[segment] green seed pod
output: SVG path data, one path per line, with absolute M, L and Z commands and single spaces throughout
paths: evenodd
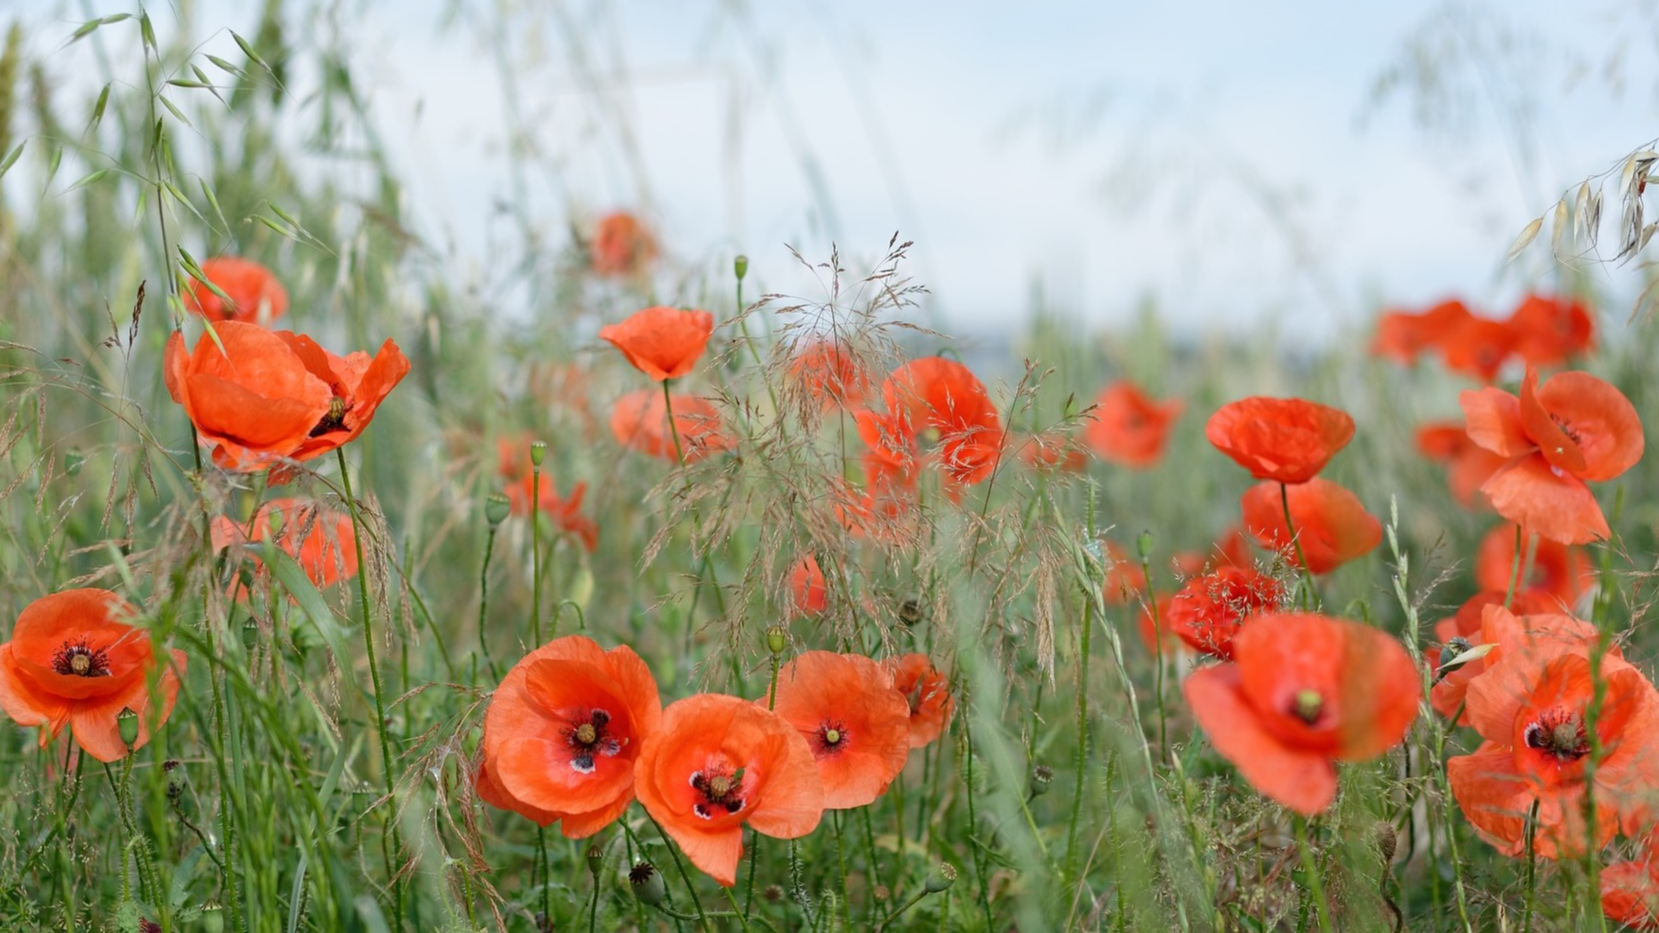
M 765 642 L 768 649 L 773 655 L 781 655 L 787 647 L 787 634 L 781 626 L 773 625 L 765 631 Z
M 507 497 L 500 493 L 492 493 L 485 500 L 485 517 L 492 527 L 497 526 L 506 519 L 510 511 L 510 503 Z
M 666 895 L 666 886 L 661 874 L 649 861 L 640 861 L 628 873 L 629 886 L 637 899 L 649 906 L 657 906 L 663 903 Z
M 532 442 L 530 446 L 530 458 L 533 467 L 539 468 L 542 464 L 545 458 L 547 446 L 545 442 L 538 440 Z
M 748 256 L 739 254 L 734 260 L 734 271 L 737 279 L 741 281 L 745 279 L 748 269 Z
M 948 863 L 940 863 L 934 870 L 929 873 L 924 882 L 924 889 L 930 893 L 939 893 L 947 890 L 954 884 L 958 873 L 954 866 Z
M 603 850 L 596 844 L 591 844 L 586 853 L 586 859 L 591 873 L 597 878 L 602 869 L 604 856 Z
M 1028 791 L 1031 797 L 1041 796 L 1049 790 L 1053 779 L 1052 769 L 1043 765 L 1038 765 L 1033 768 L 1030 774 L 1028 785 Z
M 140 723 L 138 714 L 125 706 L 117 716 L 119 736 L 122 742 L 130 749 L 136 744 L 139 738 L 139 727 Z
M 1151 558 L 1153 550 L 1153 538 L 1152 533 L 1148 530 L 1144 530 L 1136 538 L 1137 552 L 1142 562 L 1149 562 Z

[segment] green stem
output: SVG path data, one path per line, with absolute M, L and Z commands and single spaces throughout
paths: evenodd
M 681 878 L 687 889 L 695 909 L 699 927 L 708 928 L 707 918 L 691 878 L 686 870 L 675 843 L 666 834 L 659 823 L 647 812 L 647 817 L 663 840 Z
M 1523 530 L 1518 522 L 1515 529 L 1514 548 L 1510 578 L 1503 605 L 1507 611 L 1511 606 L 1518 587 L 1521 576 L 1523 556 Z
M 532 467 L 532 495 L 529 513 L 532 556 L 532 599 L 530 617 L 532 640 L 531 647 L 533 651 L 542 645 L 540 608 L 541 602 L 540 541 L 539 529 L 540 525 L 540 503 L 539 496 L 540 474 L 539 467 Z
M 1536 859 L 1535 839 L 1540 803 L 1538 799 L 1534 799 L 1527 818 L 1525 839 L 1527 856 L 1526 879 L 1526 893 L 1522 925 L 1522 933 L 1530 933 L 1534 906 Z
M 1307 836 L 1307 819 L 1298 813 L 1295 817 L 1295 827 L 1296 839 L 1304 872 L 1307 878 L 1307 885 L 1314 901 L 1319 927 L 1321 933 L 1332 933 L 1329 911 L 1318 869 Z
M 1281 502 L 1288 535 L 1294 546 L 1300 567 L 1304 575 L 1307 591 L 1303 601 L 1304 608 L 1311 608 L 1311 600 L 1315 591 L 1314 576 L 1309 565 L 1301 542 L 1293 521 L 1288 494 L 1288 485 L 1280 482 Z
M 665 405 L 665 410 L 669 431 L 672 439 L 677 461 L 682 467 L 686 464 L 672 409 L 672 399 L 670 391 L 670 380 L 665 379 L 661 384 Z
M 480 599 L 478 621 L 478 636 L 481 652 L 490 669 L 492 679 L 499 681 L 501 676 L 498 668 L 490 653 L 487 634 L 488 574 L 497 528 L 492 524 L 488 531 L 482 564 L 480 570 Z
M 1167 728 L 1164 682 L 1166 663 L 1166 648 L 1163 642 L 1159 601 L 1153 587 L 1149 558 L 1143 557 L 1141 562 L 1146 585 L 1146 593 L 1154 625 L 1155 693 L 1159 732 L 1159 762 L 1168 761 Z M 1092 606 L 1092 599 L 1085 609 Z

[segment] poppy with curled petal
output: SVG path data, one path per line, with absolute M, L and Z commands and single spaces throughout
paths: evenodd
M 885 661 L 885 666 L 892 677 L 894 687 L 906 700 L 909 711 L 909 747 L 914 748 L 925 747 L 939 738 L 952 716 L 954 703 L 946 676 L 935 668 L 927 654 L 911 653 Z
M 973 485 L 990 477 L 1002 452 L 1003 436 L 999 417 L 982 382 L 964 365 L 938 356 L 912 360 L 894 370 L 883 383 L 880 391 L 888 412 L 885 416 L 873 415 L 875 428 L 867 432 L 864 422 L 871 419 L 861 419 L 859 431 L 869 445 L 872 435 L 882 458 L 902 468 L 918 461 L 918 446 L 928 447 L 949 481 L 959 486 Z
M 1448 759 L 1447 773 L 1453 797 L 1479 836 L 1510 857 L 1526 853 L 1529 814 L 1536 808 L 1533 850 L 1544 858 L 1571 858 L 1603 847 L 1617 833 L 1637 834 L 1651 825 L 1653 790 L 1659 778 L 1655 739 L 1659 725 L 1659 695 L 1639 670 L 1612 654 L 1600 659 L 1599 672 L 1592 677 L 1591 647 L 1555 646 L 1554 650 L 1508 650 L 1467 686 L 1467 719 L 1485 741 L 1474 753 Z M 1587 763 L 1591 753 L 1589 708 L 1600 699 L 1594 727 L 1602 754 L 1594 771 L 1595 839 L 1590 839 L 1586 817 Z
M 1485 499 L 1477 497 L 1480 486 L 1509 460 L 1474 443 L 1461 422 L 1432 422 L 1419 427 L 1416 436 L 1418 450 L 1424 456 L 1446 465 L 1448 487 L 1459 504 L 1466 508 L 1485 505 Z
M 828 606 L 827 583 L 823 572 L 814 555 L 807 554 L 792 566 L 789 583 L 792 609 L 798 614 L 815 615 L 823 612 Z
M 1529 293 L 1512 313 L 1507 323 L 1514 337 L 1514 352 L 1530 366 L 1543 367 L 1559 365 L 1573 356 L 1588 352 L 1594 345 L 1594 322 L 1586 305 L 1580 300 Z
M 1533 594 L 1542 597 L 1559 609 L 1573 607 L 1595 578 L 1595 573 L 1584 550 L 1539 537 L 1531 541 L 1530 570 L 1517 589 L 1518 594 Z M 1515 572 L 1516 526 L 1502 523 L 1488 531 L 1481 540 L 1475 561 L 1475 577 L 1477 585 L 1486 590 L 1507 591 Z
M 1298 398 L 1247 397 L 1222 406 L 1208 420 L 1205 431 L 1208 440 L 1258 479 L 1291 484 L 1304 483 L 1319 473 L 1332 456 L 1349 443 L 1355 430 L 1352 417 L 1340 410 Z
M 1167 609 L 1160 606 L 1160 624 L 1196 651 L 1226 660 L 1233 659 L 1233 641 L 1240 630 L 1255 616 L 1276 610 L 1285 595 L 1283 586 L 1278 580 L 1247 567 L 1223 566 L 1208 574 L 1191 579 L 1170 599 Z
M 1416 716 L 1421 690 L 1417 670 L 1403 646 L 1385 633 L 1360 623 L 1313 614 L 1263 615 L 1233 638 L 1235 661 L 1193 671 L 1182 684 L 1186 699 L 1212 744 L 1260 793 L 1303 815 L 1313 816 L 1330 806 L 1338 790 L 1336 760 L 1359 761 L 1377 757 L 1401 742 Z
M 192 351 L 185 350 L 183 336 L 175 331 L 167 344 L 164 375 L 168 390 L 194 424 L 201 444 L 214 446 L 213 460 L 224 469 L 248 472 L 319 456 L 355 439 L 369 425 L 379 405 L 409 371 L 409 363 L 393 341 L 387 340 L 375 356 L 359 351 L 342 358 L 324 350 L 308 337 L 287 332 L 272 332 L 253 324 L 228 321 L 215 325 L 218 341 L 211 335 L 201 337 Z
M 1462 721 L 1461 712 L 1466 703 L 1468 685 L 1511 651 L 1556 652 L 1565 648 L 1586 646 L 1596 641 L 1597 631 L 1588 623 L 1556 612 L 1548 599 L 1526 593 L 1516 593 L 1505 609 L 1505 591 L 1476 594 L 1452 618 L 1436 624 L 1436 634 L 1443 647 L 1430 653 L 1430 663 L 1437 669 L 1430 702 L 1435 710 L 1455 723 Z M 1484 645 L 1487 653 L 1447 671 L 1438 670 L 1442 660 L 1451 661 L 1465 651 Z
M 616 347 L 630 363 L 652 380 L 659 382 L 688 375 L 705 349 L 714 327 L 713 315 L 703 310 L 686 310 L 664 306 L 655 306 L 638 311 L 620 323 L 603 326 L 597 336 Z
M 1518 397 L 1495 388 L 1464 392 L 1460 397 L 1470 440 L 1507 460 L 1480 488 L 1500 515 L 1551 541 L 1571 545 L 1606 538 L 1610 533 L 1600 507 L 1586 483 L 1616 478 L 1636 463 L 1643 453 L 1644 440 L 1641 422 L 1629 400 L 1611 384 L 1583 372 L 1559 372 L 1541 384 L 1529 369 Z
M 658 253 L 655 241 L 637 217 L 625 211 L 617 211 L 602 217 L 595 227 L 590 253 L 590 261 L 594 272 L 602 276 L 621 277 L 636 275 L 643 271 Z
M 200 269 L 204 277 L 228 297 L 228 302 L 201 281 L 193 281 L 190 290 L 183 298 L 186 309 L 214 322 L 231 321 L 266 325 L 285 314 L 289 303 L 288 294 L 272 272 L 257 262 L 236 257 L 213 257 L 201 263 Z
M 1390 358 L 1403 365 L 1412 365 L 1423 352 L 1439 347 L 1449 334 L 1453 333 L 1473 315 L 1461 300 L 1451 299 L 1440 303 L 1423 312 L 1389 311 L 1379 316 L 1377 330 L 1371 349 L 1372 354 Z
M 811 833 L 821 821 L 825 795 L 811 749 L 797 729 L 764 707 L 732 696 L 704 694 L 674 702 L 664 712 L 661 730 L 645 742 L 634 770 L 639 801 L 696 866 L 724 886 L 733 887 L 742 850 L 742 826 L 775 838 L 795 839 Z
M 1600 889 L 1601 905 L 1606 917 L 1626 928 L 1646 931 L 1659 930 L 1659 827 L 1648 834 L 1636 858 L 1609 864 L 1600 870 Z
M 124 758 L 131 750 L 121 738 L 119 720 L 125 709 L 138 715 L 138 732 L 132 750 L 147 744 L 153 729 L 165 723 L 174 705 L 187 658 L 181 650 L 158 654 L 145 631 L 127 624 L 138 611 L 112 591 L 83 587 L 36 599 L 18 616 L 10 641 L 0 645 L 0 709 L 21 726 L 39 726 L 41 747 L 68 726 L 77 745 L 94 758 L 107 763 Z
M 676 394 L 672 396 L 673 435 L 669 423 L 669 403 L 658 390 L 639 390 L 626 394 L 617 400 L 610 419 L 611 432 L 620 445 L 672 462 L 677 456 L 675 445 L 676 434 L 685 462 L 690 463 L 732 447 L 732 442 L 725 432 L 719 412 L 711 403 L 700 397 Z
M 225 516 L 216 517 L 211 526 L 211 544 L 216 551 L 229 547 L 271 541 L 295 560 L 312 583 L 320 590 L 355 576 L 358 571 L 355 529 L 349 514 L 321 507 L 313 502 L 292 498 L 279 498 L 263 503 L 249 522 L 236 522 Z M 262 565 L 256 549 L 248 554 L 256 569 Z M 246 594 L 241 585 L 236 584 L 237 596 Z
M 1287 486 L 1269 482 L 1255 485 L 1243 494 L 1241 504 L 1245 527 L 1258 544 L 1285 555 L 1287 563 L 1296 564 L 1305 556 L 1309 572 L 1317 575 L 1326 573 L 1371 551 L 1380 543 L 1382 535 L 1381 523 L 1366 510 L 1353 493 L 1335 482 L 1316 477 L 1303 484 Z M 1286 497 L 1294 531 L 1287 527 L 1285 509 Z
M 847 809 L 872 803 L 904 768 L 910 748 L 910 709 L 905 698 L 894 686 L 893 673 L 867 657 L 822 651 L 804 652 L 779 669 L 774 704 L 765 698 L 755 701 L 764 707 L 769 705 L 805 739 L 822 777 L 825 809 Z
M 1106 387 L 1097 398 L 1091 421 L 1083 428 L 1082 439 L 1099 459 L 1133 468 L 1142 469 L 1154 466 L 1162 458 L 1171 426 L 1184 410 L 1185 404 L 1180 398 L 1157 402 L 1128 380 L 1121 380 Z
M 526 656 L 508 672 L 493 696 L 485 719 L 481 762 L 477 783 L 481 798 L 497 807 L 515 811 L 545 826 L 557 820 L 567 838 L 589 837 L 618 818 L 634 798 L 635 766 L 645 742 L 658 731 L 663 716 L 657 686 L 644 662 L 626 645 L 606 651 L 583 635 L 559 637 Z

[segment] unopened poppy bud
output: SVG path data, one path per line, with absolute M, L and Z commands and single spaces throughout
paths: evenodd
M 117 717 L 119 735 L 122 743 L 130 749 L 139 739 L 139 719 L 138 714 L 128 707 L 124 707 Z
M 597 877 L 602 870 L 604 854 L 602 849 L 596 844 L 591 844 L 586 853 L 586 857 L 590 871 Z
M 498 493 L 493 493 L 486 498 L 485 507 L 485 516 L 491 526 L 496 526 L 506 519 L 510 511 L 510 502 L 504 494 Z
M 773 625 L 766 630 L 765 635 L 766 646 L 773 655 L 781 655 L 787 647 L 787 635 L 781 626 Z
M 539 468 L 542 464 L 545 458 L 546 448 L 546 443 L 542 441 L 538 440 L 532 442 L 530 446 L 530 457 L 532 466 Z
M 1029 794 L 1033 797 L 1040 796 L 1048 791 L 1053 779 L 1053 770 L 1046 766 L 1038 765 L 1031 770 L 1029 781 Z
M 1142 562 L 1145 563 L 1151 560 L 1153 549 L 1153 536 L 1149 530 L 1144 530 L 1138 535 L 1136 540 L 1137 552 Z
M 1452 638 L 1443 645 L 1440 652 L 1436 672 L 1437 681 L 1463 664 L 1452 665 L 1454 660 L 1472 648 L 1471 643 L 1465 638 L 1458 636 Z
M 958 873 L 954 866 L 948 863 L 940 863 L 934 870 L 929 873 L 924 882 L 924 889 L 930 893 L 939 893 L 947 890 L 954 884 Z
M 748 270 L 748 256 L 739 254 L 734 260 L 734 270 L 736 278 L 741 281 L 745 278 Z
M 1390 822 L 1379 822 L 1376 826 L 1374 831 L 1377 845 L 1385 865 L 1392 862 L 1397 849 L 1398 838 L 1396 829 Z
M 661 905 L 666 895 L 666 885 L 661 875 L 649 861 L 643 861 L 636 864 L 627 874 L 630 888 L 638 900 L 650 906 Z

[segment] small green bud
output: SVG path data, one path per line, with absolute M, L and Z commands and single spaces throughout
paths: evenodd
M 545 458 L 546 450 L 546 443 L 542 441 L 538 440 L 532 442 L 530 446 L 530 458 L 533 467 L 539 468 L 542 464 Z
M 1030 774 L 1028 785 L 1028 791 L 1031 797 L 1041 796 L 1049 790 L 1053 779 L 1052 769 L 1043 765 L 1038 765 L 1033 768 Z
M 510 502 L 504 494 L 498 493 L 492 493 L 486 498 L 485 507 L 485 517 L 492 527 L 497 526 L 506 519 L 510 511 Z
M 1436 681 L 1463 665 L 1459 664 L 1454 666 L 1452 662 L 1461 655 L 1469 651 L 1472 647 L 1471 643 L 1465 638 L 1457 636 L 1445 643 L 1440 650 L 1436 670 Z
M 924 882 L 924 889 L 930 893 L 940 893 L 946 891 L 954 884 L 958 873 L 954 866 L 948 863 L 940 863 L 934 870 L 929 873 Z
M 1153 538 L 1152 533 L 1148 530 L 1143 530 L 1136 538 L 1137 553 L 1143 563 L 1150 562 L 1153 551 Z
M 734 271 L 737 279 L 741 282 L 746 276 L 748 269 L 748 256 L 739 254 L 734 260 Z
M 123 707 L 117 718 L 119 735 L 122 742 L 130 750 L 139 739 L 139 715 L 128 707 Z
M 766 630 L 765 635 L 766 646 L 773 655 L 781 655 L 787 647 L 787 634 L 781 626 L 773 625 Z
M 661 874 L 649 861 L 640 861 L 628 872 L 628 882 L 636 898 L 649 906 L 657 906 L 663 903 L 666 895 L 666 886 Z
M 604 854 L 602 849 L 596 844 L 591 844 L 586 853 L 586 857 L 590 871 L 596 878 L 600 873 L 603 866 Z

